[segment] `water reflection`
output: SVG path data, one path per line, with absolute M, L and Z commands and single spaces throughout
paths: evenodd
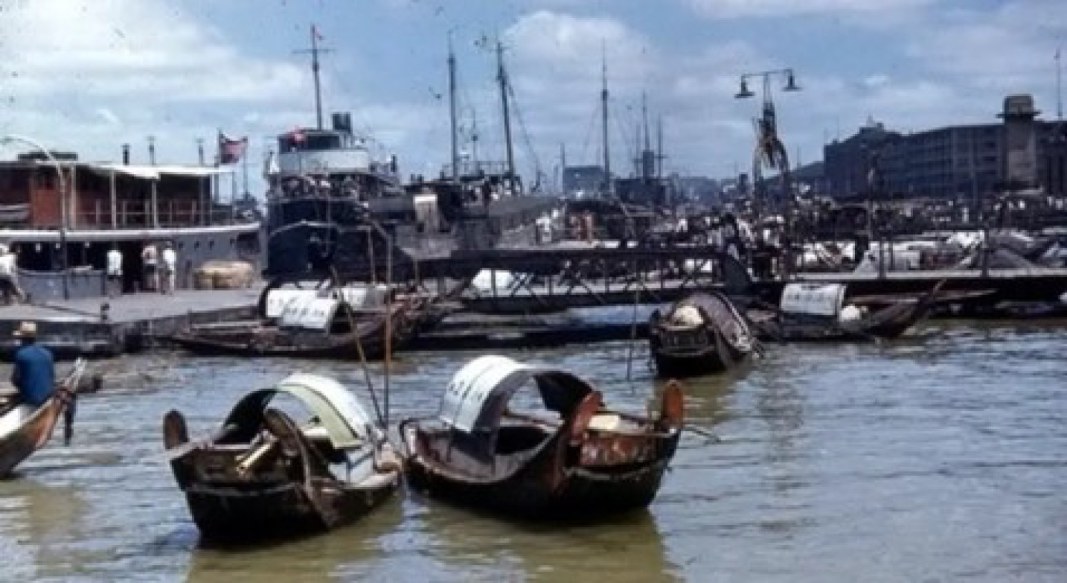
M 72 487 L 50 486 L 29 477 L 23 476 L 18 479 L 0 482 L 0 550 L 5 562 L 4 579 L 14 580 L 47 577 L 62 573 L 73 562 L 79 562 L 66 550 L 66 543 L 77 538 L 82 531 L 82 521 L 86 510 L 85 505 L 78 490 Z
M 198 545 L 192 552 L 186 577 L 189 582 L 206 582 L 244 580 L 265 582 L 312 581 L 332 581 L 341 573 L 358 571 L 360 565 L 377 563 L 388 550 L 386 542 L 403 521 L 403 502 L 399 496 L 375 510 L 357 523 L 323 534 L 250 546 L 209 547 Z
M 585 524 L 518 522 L 420 497 L 414 500 L 425 507 L 416 519 L 427 538 L 427 547 L 438 562 L 438 573 L 449 579 L 462 580 L 551 580 L 674 581 L 680 578 L 680 568 L 668 559 L 662 536 L 652 515 L 645 510 L 619 516 L 607 521 Z

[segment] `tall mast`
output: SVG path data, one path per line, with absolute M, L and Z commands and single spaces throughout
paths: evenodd
M 448 48 L 449 94 L 450 112 L 452 175 L 453 181 L 459 182 L 459 158 L 457 124 L 456 81 L 456 62 L 452 44 L 451 31 L 448 40 Z
M 642 165 L 643 155 L 641 144 L 642 144 L 642 126 L 638 123 L 636 126 L 636 133 L 634 147 L 635 147 L 634 154 L 635 152 L 634 163 L 634 177 L 638 178 L 643 177 Z
M 312 58 L 312 67 L 315 97 L 316 122 L 319 130 L 323 129 L 323 124 L 321 98 L 320 71 L 319 57 L 320 53 L 330 52 L 329 49 L 320 48 L 318 43 L 322 38 L 316 27 L 313 23 L 310 27 L 311 48 L 309 49 L 294 51 L 297 53 L 309 53 Z
M 497 44 L 498 76 L 498 80 L 500 88 L 501 96 L 506 154 L 508 174 L 511 177 L 515 177 L 515 170 L 509 112 L 508 89 L 508 79 L 503 60 L 503 43 L 498 39 Z
M 318 57 L 319 52 L 318 45 L 318 34 L 315 25 L 312 23 L 310 32 L 311 40 L 312 68 L 314 81 L 315 99 L 317 128 L 321 130 L 323 127 L 321 97 L 320 74 L 319 75 L 320 67 Z
M 471 128 L 471 159 L 474 165 L 473 167 L 477 170 L 480 168 L 478 145 L 479 138 L 477 122 L 477 111 L 472 109 L 471 112 L 472 123 Z
M 560 168 L 559 181 L 560 193 L 565 194 L 565 189 L 564 178 L 567 166 L 566 155 L 566 150 L 565 143 L 561 142 L 560 145 Z
M 610 158 L 608 132 L 608 121 L 609 115 L 608 108 L 609 94 L 607 82 L 606 49 L 602 46 L 602 89 L 601 93 L 602 109 L 602 143 L 604 168 L 605 186 L 604 192 L 610 196 L 613 192 L 613 186 L 611 178 Z
M 657 122 L 657 161 L 656 178 L 662 178 L 663 174 L 663 162 L 664 158 L 663 151 L 663 129 L 662 116 L 659 116 Z
M 1063 116 L 1062 91 L 1061 51 L 1062 47 L 1058 47 L 1055 54 L 1056 68 L 1057 98 L 1057 120 L 1062 122 Z
M 642 111 L 644 134 L 644 150 L 649 151 L 651 150 L 649 123 L 647 105 L 647 96 L 643 91 L 642 96 Z

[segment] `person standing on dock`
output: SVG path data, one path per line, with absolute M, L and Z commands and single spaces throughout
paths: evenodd
M 174 293 L 176 280 L 177 256 L 172 244 L 168 241 L 164 246 L 162 253 L 162 278 L 161 293 Z
M 23 321 L 13 335 L 20 340 L 21 345 L 15 353 L 11 381 L 18 391 L 21 404 L 36 408 L 40 407 L 52 396 L 55 386 L 55 373 L 53 356 L 50 350 L 36 343 L 37 335 L 37 322 Z
M 18 284 L 17 275 L 17 255 L 5 245 L 0 244 L 0 279 L 7 281 L 2 282 L 3 293 L 3 299 L 5 304 L 10 304 L 14 301 L 20 301 L 24 300 L 22 291 Z
M 155 291 L 159 289 L 158 270 L 158 254 L 157 249 L 154 243 L 150 242 L 143 249 L 141 257 L 143 265 L 143 290 L 148 291 Z
M 106 256 L 106 265 L 107 291 L 109 297 L 115 297 L 122 294 L 122 265 L 123 257 L 116 245 L 112 245 Z

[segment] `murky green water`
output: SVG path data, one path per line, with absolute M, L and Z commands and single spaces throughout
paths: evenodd
M 296 368 L 329 373 L 356 384 L 362 375 L 352 364 L 311 365 L 292 361 L 237 361 L 154 356 L 122 359 L 103 365 L 110 371 L 105 392 L 81 399 L 74 446 L 51 445 L 26 463 L 15 480 L 0 482 L 0 556 L 6 558 L 1 580 L 275 581 L 356 580 L 415 581 L 499 580 L 632 581 L 694 580 L 699 581 L 1064 581 L 1067 572 L 1067 326 L 1052 324 L 974 326 L 940 324 L 924 329 L 922 337 L 886 346 L 772 346 L 768 360 L 741 374 L 689 383 L 688 415 L 693 426 L 722 436 L 719 444 L 693 432 L 686 436 L 658 498 L 648 511 L 594 527 L 549 528 L 503 521 L 403 495 L 354 527 L 291 543 L 238 551 L 199 550 L 197 533 L 162 455 L 160 420 L 170 407 L 186 411 L 192 433 L 209 432 L 243 391 L 271 383 Z M 528 353 L 527 357 L 573 369 L 599 381 L 611 405 L 642 411 L 655 384 L 642 360 L 633 382 L 626 382 L 625 343 Z M 433 412 L 445 382 L 467 355 L 406 354 L 393 381 L 393 417 Z

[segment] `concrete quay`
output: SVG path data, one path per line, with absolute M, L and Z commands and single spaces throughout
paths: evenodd
M 22 321 L 37 322 L 40 341 L 53 350 L 58 359 L 82 357 L 106 357 L 143 350 L 154 344 L 156 338 L 168 335 L 187 325 L 254 317 L 262 286 L 248 288 L 228 290 L 177 290 L 174 294 L 144 293 L 122 295 L 114 298 L 99 297 L 54 301 L 37 304 L 23 304 L 0 307 L 0 357 L 8 361 L 19 342 L 12 334 Z

